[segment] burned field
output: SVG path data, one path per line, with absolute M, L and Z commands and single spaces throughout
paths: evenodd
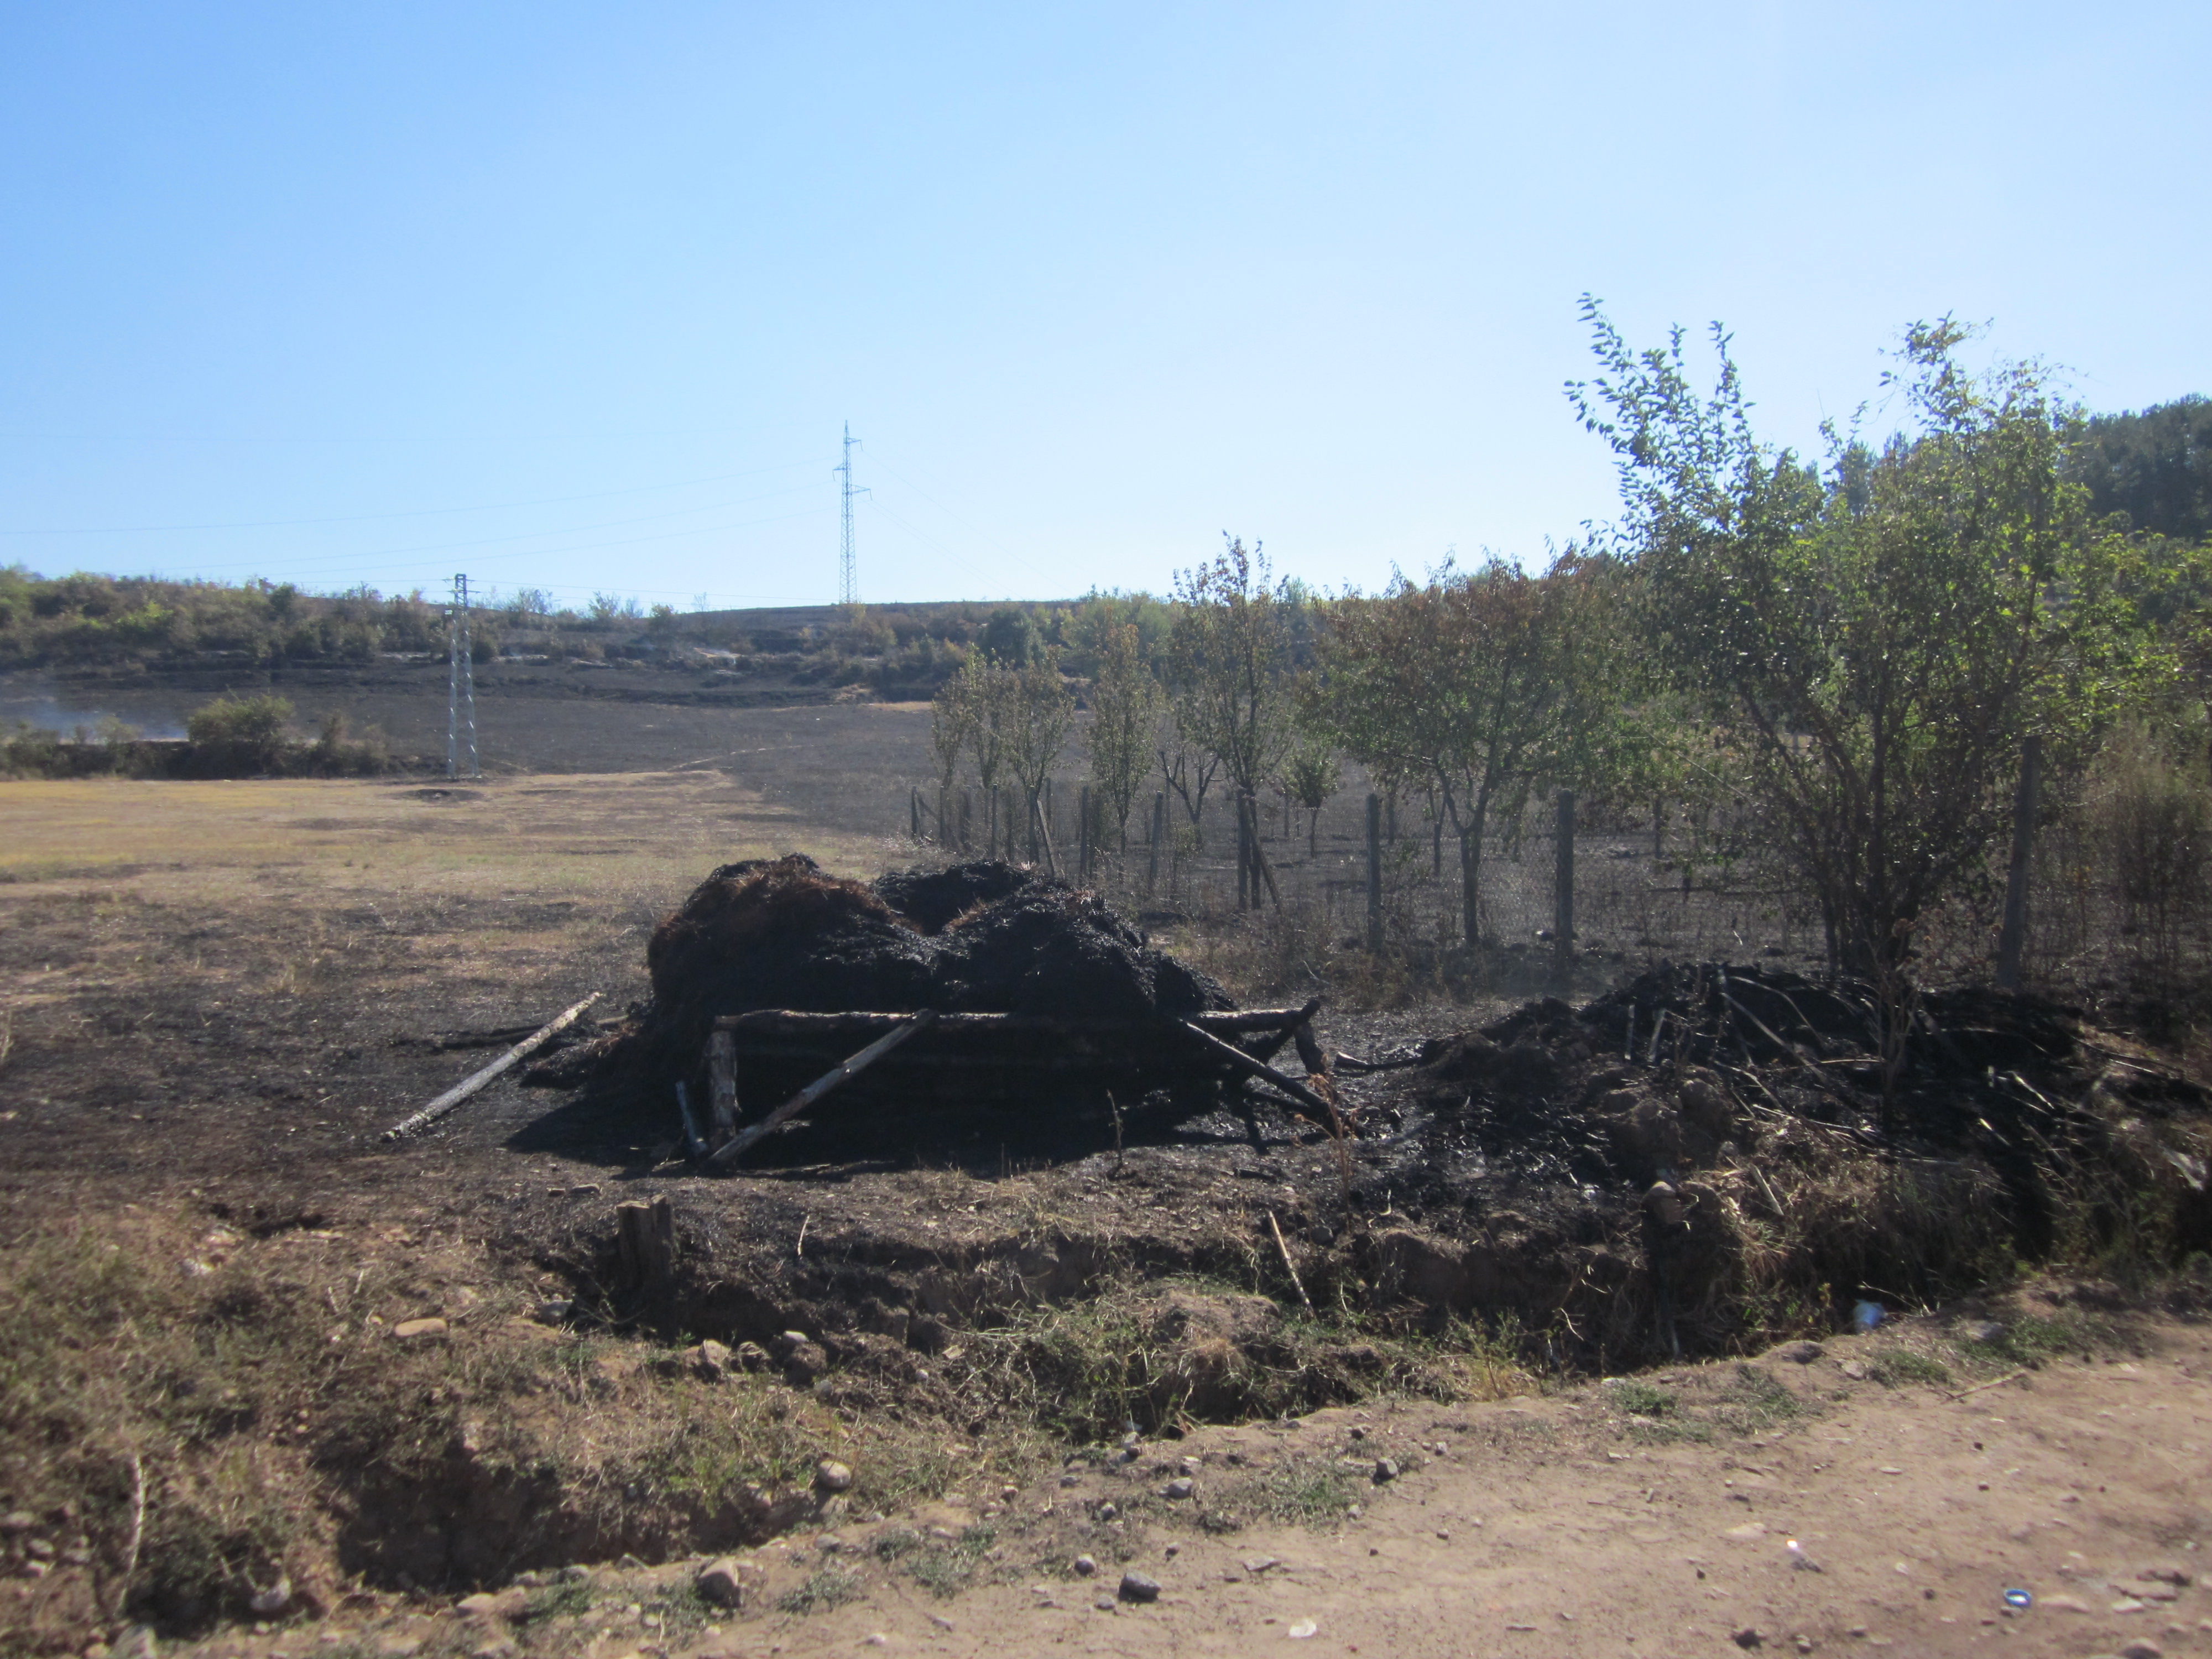
M 150 786 L 55 797 L 98 802 L 1 890 L 12 986 L 4 1063 L 8 1491 L 70 1553 L 2 1615 L 17 1647 L 61 1652 L 126 1615 L 185 1632 L 246 1616 L 283 1581 L 282 1618 L 366 1596 L 503 1585 L 513 1574 L 633 1554 L 654 1561 L 837 1520 L 996 1492 L 1085 1448 L 1383 1395 L 1467 1400 L 1836 1330 L 1862 1299 L 1905 1310 L 2008 1279 L 2022 1259 L 2152 1271 L 2212 1241 L 2203 1094 L 2160 1057 L 2051 1006 L 1962 990 L 1930 997 L 1889 1093 L 1856 1002 L 1790 976 L 1711 964 L 1656 969 L 1596 1000 L 1480 1011 L 1284 1009 L 1240 1030 L 1237 1001 L 1089 896 L 1006 866 L 844 881 L 783 856 L 805 844 L 832 871 L 881 870 L 890 848 L 825 837 L 714 775 L 524 780 L 451 793 L 350 782 L 202 787 L 184 829 Z M 840 1060 L 926 1015 L 927 1028 L 721 1166 L 690 1154 L 678 1084 L 713 1141 L 718 1031 L 729 1035 L 731 1123 L 740 1133 Z M 595 989 L 604 1002 L 523 1088 L 506 1079 L 417 1137 L 380 1133 L 539 1021 Z M 626 1205 L 668 1248 L 623 1249 Z M 847 1489 L 817 1482 L 825 1456 L 853 1471 Z

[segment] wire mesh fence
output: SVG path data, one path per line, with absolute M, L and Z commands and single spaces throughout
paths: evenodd
M 1277 793 L 1254 803 L 1267 883 L 1240 896 L 1237 811 L 1228 790 L 1210 788 L 1195 812 L 1173 794 L 1140 793 L 1122 824 L 1078 778 L 1053 779 L 1033 820 L 1018 791 L 992 800 L 977 787 L 912 792 L 907 828 L 917 844 L 946 856 L 1005 856 L 1049 865 L 1152 924 L 1228 925 L 1245 908 L 1297 913 L 1308 934 L 1340 950 L 1366 949 L 1378 933 L 1385 953 L 1459 963 L 1462 972 L 1495 985 L 1556 973 L 1562 964 L 1555 929 L 1564 872 L 1571 893 L 1571 977 L 1577 988 L 1623 978 L 1662 961 L 1755 961 L 1819 977 L 1831 969 L 1828 943 L 1810 892 L 1794 874 L 1771 825 L 1750 810 L 1694 811 L 1662 799 L 1634 808 L 1583 805 L 1565 872 L 1553 800 L 1492 815 L 1477 867 L 1477 950 L 1468 951 L 1460 845 L 1428 798 L 1380 794 L 1371 871 L 1366 777 L 1348 768 L 1343 789 L 1315 811 Z M 2124 779 L 2092 786 L 2049 812 L 2033 848 L 2025 967 L 2027 988 L 2078 1001 L 2200 995 L 2212 951 L 2212 855 L 2203 825 L 2170 823 L 2132 804 Z M 1944 981 L 1988 977 L 1996 951 L 2005 849 L 1991 848 L 1987 878 L 1924 921 L 1917 945 L 1926 977 Z

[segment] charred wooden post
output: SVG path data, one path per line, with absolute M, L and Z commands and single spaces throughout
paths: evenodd
M 1166 796 L 1163 792 L 1155 793 L 1151 824 L 1146 878 L 1146 889 L 1148 896 L 1157 890 L 1161 848 L 1165 836 L 1166 818 Z
M 674 1258 L 674 1232 L 672 1211 L 667 1199 L 662 1195 L 647 1202 L 626 1202 L 617 1206 L 617 1249 L 623 1285 L 631 1291 L 656 1289 L 672 1278 Z
M 709 1140 L 717 1146 L 735 1133 L 738 1112 L 736 1092 L 736 1060 L 734 1037 L 730 1030 L 718 1028 L 710 1035 L 708 1049 L 711 1127 Z

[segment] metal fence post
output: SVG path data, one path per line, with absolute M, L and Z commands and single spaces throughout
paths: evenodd
M 1563 985 L 1571 975 L 1574 950 L 1574 841 L 1576 830 L 1576 796 L 1573 791 L 1562 789 L 1557 795 L 1556 859 L 1553 939 L 1556 971 Z
M 1383 949 L 1383 931 L 1382 891 L 1382 797 L 1371 792 L 1366 798 L 1367 884 L 1367 934 L 1370 951 L 1379 956 Z
M 1999 945 L 1996 982 L 1998 988 L 2014 993 L 2021 989 L 2028 893 L 2040 769 L 2040 737 L 2030 735 L 2024 742 L 2015 806 L 2005 902 Z

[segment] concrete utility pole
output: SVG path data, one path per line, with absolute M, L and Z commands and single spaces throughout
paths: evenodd
M 473 702 L 473 663 L 469 618 L 468 577 L 459 574 L 453 578 L 453 595 L 449 612 L 449 722 L 447 771 L 449 780 L 459 777 L 459 748 L 462 726 L 465 723 L 470 778 L 481 778 Z

